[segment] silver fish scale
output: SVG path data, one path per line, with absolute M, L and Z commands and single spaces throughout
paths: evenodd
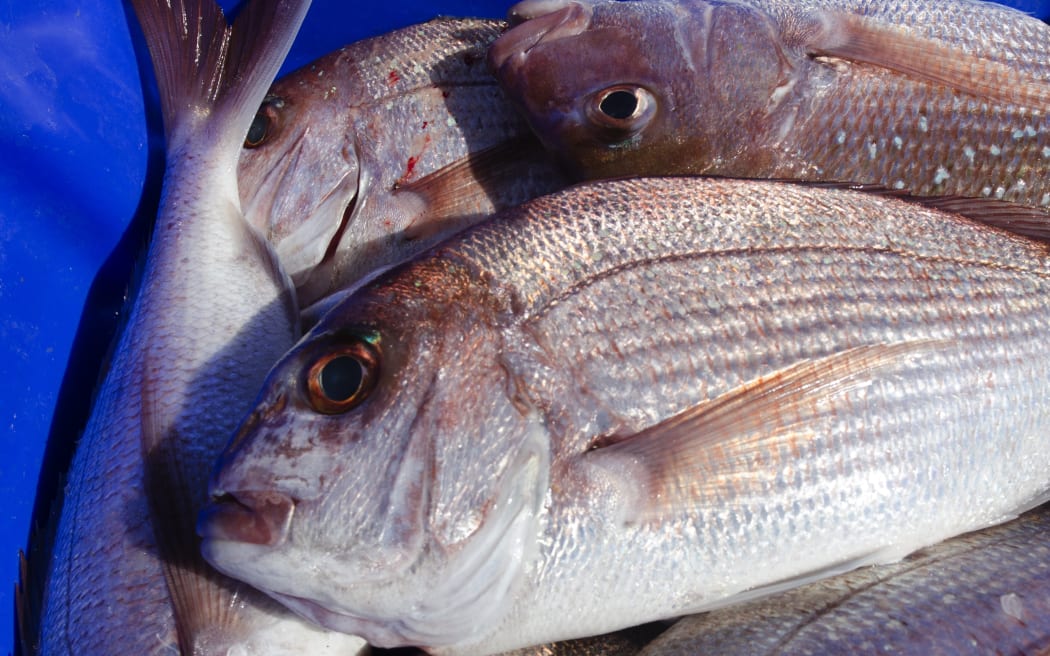
M 1049 402 L 1043 341 L 1050 322 L 1044 306 L 1050 280 L 1041 247 L 887 199 L 780 185 L 671 179 L 598 184 L 532 207 L 529 228 L 516 244 L 502 237 L 514 224 L 479 229 L 454 252 L 515 301 L 516 312 L 507 317 L 506 362 L 547 417 L 552 435 L 553 466 L 603 480 L 582 455 L 595 437 L 632 434 L 678 411 L 803 358 L 817 358 L 864 344 L 946 339 L 949 347 L 908 360 L 847 395 L 854 412 L 800 417 L 805 429 L 788 446 L 752 451 L 751 460 L 707 463 L 709 474 L 674 481 L 693 501 L 649 521 L 623 523 L 646 499 L 617 502 L 617 491 L 630 497 L 631 485 L 624 481 L 556 489 L 548 503 L 547 527 L 558 535 L 544 543 L 529 585 L 540 589 L 554 633 L 580 631 L 578 622 L 558 619 L 588 612 L 586 589 L 601 589 L 602 615 L 610 618 L 652 607 L 665 616 L 697 610 L 760 584 L 754 563 L 776 568 L 785 579 L 831 565 L 824 554 L 835 553 L 838 564 L 895 560 L 911 549 L 1002 517 L 1001 505 L 1022 506 L 1047 489 L 1040 409 Z M 702 591 L 667 595 L 684 580 L 703 581 Z M 588 625 L 595 632 L 616 628 L 613 620 Z M 1019 406 L 1035 411 L 1027 420 L 1013 418 Z M 649 204 L 676 208 L 672 214 L 653 211 Z M 989 437 L 1009 432 L 1007 443 Z
M 1045 539 L 1050 513 L 1044 508 L 1003 526 L 960 537 L 924 550 L 896 564 L 860 570 L 753 603 L 682 620 L 642 651 L 645 656 L 671 656 L 702 653 L 746 653 L 758 656 L 797 656 L 833 653 L 955 654 L 960 653 L 1030 653 L 1048 648 L 1050 601 L 1044 591 L 1050 579 L 1050 549 Z
M 941 86 L 921 85 L 862 66 L 838 71 L 813 63 L 813 76 L 803 77 L 810 90 L 801 92 L 805 109 L 800 110 L 794 126 L 775 147 L 782 154 L 764 175 L 775 177 L 836 180 L 876 180 L 889 189 L 906 189 L 918 195 L 979 195 L 1032 206 L 1050 205 L 1050 193 L 1042 182 L 1050 159 L 1050 119 L 1043 113 L 1015 105 L 994 107 Z M 871 102 L 858 106 L 857 97 L 869 98 Z M 822 153 L 816 160 L 806 153 Z

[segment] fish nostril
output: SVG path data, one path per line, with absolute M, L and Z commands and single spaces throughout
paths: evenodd
M 204 539 L 233 541 L 266 546 L 274 546 L 285 540 L 296 503 L 290 498 L 277 492 L 235 491 L 214 494 L 211 503 L 200 512 L 197 524 L 197 533 Z

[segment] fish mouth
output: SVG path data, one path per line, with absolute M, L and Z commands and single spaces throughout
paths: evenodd
M 575 0 L 527 0 L 512 7 L 509 13 L 512 24 L 517 24 L 493 42 L 489 50 L 488 59 L 489 67 L 494 73 L 523 61 L 531 49 L 541 44 L 577 35 L 589 28 L 593 11 L 592 4 Z
M 212 502 L 199 513 L 196 532 L 203 540 L 235 542 L 268 547 L 276 546 L 286 541 L 296 502 L 284 495 L 276 492 L 231 491 L 213 494 Z
M 293 585 L 265 587 L 266 593 L 305 619 L 335 631 L 362 636 L 373 645 L 385 648 L 454 645 L 476 640 L 513 610 L 514 589 L 539 549 L 538 535 L 549 481 L 549 448 L 546 431 L 536 423 L 530 429 L 496 486 L 498 491 L 489 503 L 491 511 L 481 528 L 456 546 L 421 546 L 407 566 L 368 580 L 358 579 L 341 588 L 335 575 L 319 589 L 311 590 Z M 323 571 L 334 572 L 335 567 L 323 567 Z

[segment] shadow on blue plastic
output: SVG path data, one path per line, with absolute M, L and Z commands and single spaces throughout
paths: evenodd
M 0 654 L 13 642 L 13 590 L 17 577 L 17 552 L 26 545 L 38 479 L 41 501 L 33 519 L 40 524 L 88 412 L 87 406 L 114 329 L 134 263 L 144 244 L 159 184 L 158 150 L 151 158 L 139 66 L 153 74 L 146 59 L 137 60 L 130 33 L 134 31 L 123 6 L 115 0 L 83 4 L 74 0 L 49 0 L 45 2 L 7 2 L 0 14 L 0 205 L 0 431 L 0 499 Z M 335 0 L 316 0 L 285 68 L 286 72 L 344 44 L 441 14 L 500 17 L 512 2 L 419 0 L 376 4 L 371 9 Z M 1050 0 L 1008 0 L 1004 3 L 1045 18 L 1050 15 Z M 150 124 L 160 127 L 153 103 Z M 50 432 L 51 441 L 45 460 L 43 447 Z

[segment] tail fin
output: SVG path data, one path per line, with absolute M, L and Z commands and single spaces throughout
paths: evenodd
M 222 121 L 210 120 L 211 128 L 222 131 L 213 138 L 224 142 L 228 139 L 242 141 L 258 108 L 289 50 L 310 4 L 310 0 L 265 0 L 249 3 L 230 28 L 221 10 L 212 0 L 132 0 L 153 60 L 160 95 L 166 137 L 170 148 L 178 144 L 187 130 L 192 130 L 215 114 L 222 115 Z

